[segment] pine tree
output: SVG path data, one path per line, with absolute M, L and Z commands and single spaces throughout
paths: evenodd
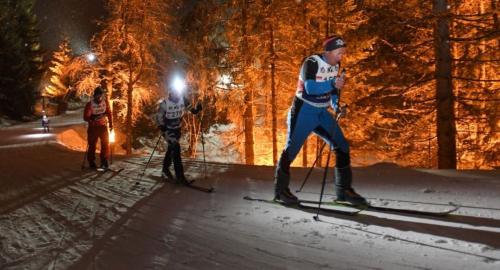
M 33 11 L 34 1 L 30 0 L 22 0 L 18 1 L 4 1 L 0 2 L 0 106 L 0 113 L 19 119 L 32 113 L 33 106 L 35 102 L 37 88 L 42 72 L 42 63 L 43 59 L 39 39 L 39 33 L 36 27 L 36 17 Z
M 49 69 L 50 71 L 49 76 L 49 81 L 47 85 L 43 90 L 42 95 L 48 97 L 57 101 L 58 105 L 58 113 L 65 112 L 67 101 L 72 85 L 72 66 L 73 58 L 68 38 L 64 38 L 59 47 L 53 54 Z
M 500 91 L 499 93 L 500 79 L 497 71 L 500 67 L 500 52 L 498 52 L 500 31 L 498 20 L 497 1 L 465 1 L 451 2 L 451 31 L 454 90 L 456 100 L 457 152 L 457 160 L 459 168 L 463 169 L 480 168 L 492 168 L 500 165 L 498 158 L 500 154 L 500 139 L 498 133 Z
M 224 53 L 226 50 L 225 38 L 222 29 L 227 14 L 223 8 L 221 8 L 217 0 L 201 1 L 196 3 L 190 12 L 185 15 L 182 19 L 180 36 L 181 36 L 182 51 L 187 55 L 187 79 L 191 95 L 192 103 L 201 101 L 204 108 L 198 116 L 190 114 L 184 117 L 186 125 L 183 126 L 187 132 L 189 144 L 187 151 L 192 158 L 196 155 L 196 147 L 199 141 L 200 132 L 207 132 L 213 124 L 226 122 L 224 115 L 225 106 L 218 101 L 218 93 L 217 89 L 220 87 L 225 88 L 226 86 L 221 80 L 222 74 L 225 74 Z
M 117 113 L 118 121 L 124 123 L 122 129 L 126 136 L 126 154 L 132 154 L 133 135 L 134 125 L 137 119 L 143 115 L 141 108 L 156 99 L 160 91 L 164 87 L 161 83 L 166 72 L 163 62 L 168 61 L 169 43 L 174 40 L 170 37 L 171 14 L 173 1 L 163 0 L 149 0 L 145 1 L 135 0 L 122 1 L 114 0 L 108 0 L 108 6 L 110 17 L 105 23 L 104 29 L 92 39 L 92 44 L 99 63 L 94 64 L 94 72 L 88 75 L 94 79 L 96 73 L 101 84 L 107 84 L 106 88 L 111 88 L 112 92 L 108 94 L 111 99 L 112 106 Z

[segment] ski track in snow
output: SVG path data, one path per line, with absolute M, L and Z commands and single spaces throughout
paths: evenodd
M 161 181 L 160 174 L 162 155 L 155 155 L 139 186 L 135 184 L 149 156 L 134 157 L 115 161 L 114 166 L 126 169 L 115 176 L 112 172 L 100 174 L 78 171 L 81 154 L 67 151 L 56 145 L 31 145 L 33 152 L 43 155 L 51 153 L 59 165 L 73 168 L 66 172 L 45 167 L 34 161 L 27 164 L 28 171 L 6 174 L 27 177 L 31 174 L 39 183 L 21 184 L 18 190 L 10 190 L 0 197 L 5 203 L 0 206 L 0 269 L 451 269 L 500 269 L 500 178 L 498 172 L 412 170 L 386 164 L 354 169 L 355 188 L 380 205 L 407 207 L 419 202 L 419 207 L 437 210 L 452 202 L 463 206 L 450 217 L 428 217 L 365 211 L 356 216 L 321 213 L 319 222 L 312 220 L 315 210 L 297 210 L 278 205 L 242 200 L 245 195 L 272 198 L 272 178 L 274 167 L 207 163 L 208 178 L 204 179 L 204 165 L 201 161 L 185 160 L 186 174 L 200 186 L 214 185 L 216 192 L 209 194 Z M 297 194 L 303 199 L 318 199 L 322 170 L 314 170 L 304 190 Z M 292 169 L 292 190 L 299 186 L 308 169 Z M 28 156 L 26 146 L 2 151 L 12 151 L 23 157 Z M 329 178 L 324 200 L 331 200 L 332 182 Z M 18 168 L 14 158 L 2 171 Z

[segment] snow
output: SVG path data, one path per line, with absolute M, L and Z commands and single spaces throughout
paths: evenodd
M 81 171 L 82 153 L 68 149 L 57 143 L 57 137 L 73 137 L 78 127 L 62 122 L 51 138 L 28 138 L 19 136 L 32 133 L 29 125 L 0 129 L 0 254 L 0 269 L 454 269 L 500 269 L 500 176 L 498 171 L 460 171 L 409 169 L 386 163 L 354 168 L 354 188 L 376 204 L 394 207 L 416 206 L 434 210 L 448 208 L 450 202 L 463 206 L 450 217 L 435 217 L 366 211 L 354 216 L 321 213 L 319 222 L 313 220 L 314 211 L 287 208 L 280 205 L 246 201 L 241 198 L 247 195 L 272 199 L 274 168 L 209 162 L 207 166 L 207 179 L 203 173 L 203 162 L 185 159 L 186 174 L 202 186 L 215 186 L 216 192 L 209 194 L 161 181 L 160 172 L 163 152 L 155 155 L 139 186 L 134 186 L 150 155 L 117 158 L 113 164 L 114 168 L 126 168 L 119 174 Z M 323 170 L 315 169 L 303 191 L 297 194 L 304 199 L 318 199 Z M 308 170 L 303 168 L 293 168 L 291 190 L 297 189 Z M 330 171 L 324 200 L 332 199 L 333 184 Z

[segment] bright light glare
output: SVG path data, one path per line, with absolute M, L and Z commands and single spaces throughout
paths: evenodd
M 220 80 L 219 80 L 222 84 L 227 85 L 229 85 L 230 84 L 232 80 L 231 81 L 231 76 L 226 74 L 224 74 L 220 76 Z
M 114 143 L 115 141 L 115 131 L 113 130 L 111 130 L 109 136 L 109 141 L 110 143 Z
M 185 90 L 186 86 L 185 81 L 181 78 L 177 76 L 175 77 L 174 77 L 171 85 L 173 90 L 177 93 L 179 94 L 183 92 Z
M 96 58 L 95 54 L 91 53 L 88 53 L 86 56 L 86 57 L 89 62 L 93 62 L 97 59 Z
M 35 139 L 48 138 L 53 136 L 53 134 L 48 133 L 44 133 L 42 134 L 30 134 L 18 136 L 21 138 L 28 139 Z

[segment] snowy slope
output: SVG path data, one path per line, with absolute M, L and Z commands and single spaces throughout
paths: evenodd
M 201 185 L 214 185 L 218 191 L 210 195 L 180 186 L 158 182 L 161 156 L 155 156 L 141 183 L 141 188 L 132 188 L 148 157 L 138 157 L 119 161 L 114 164 L 128 169 L 113 177 L 108 173 L 97 178 L 84 174 L 62 187 L 42 194 L 26 203 L 2 212 L 0 216 L 1 238 L 0 263 L 3 269 L 282 269 L 500 269 L 500 181 L 497 171 L 481 172 L 446 172 L 409 170 L 386 164 L 354 169 L 358 191 L 370 197 L 442 204 L 452 201 L 465 205 L 457 214 L 447 218 L 435 218 L 397 215 L 367 211 L 357 216 L 321 215 L 321 222 L 312 221 L 312 213 L 280 206 L 242 200 L 245 195 L 271 197 L 273 184 L 271 180 L 273 168 L 210 163 L 208 167 L 209 179 L 199 181 Z M 322 172 L 318 168 L 300 196 L 309 199 L 316 199 Z M 203 166 L 199 161 L 185 161 L 189 176 L 200 178 Z M 307 170 L 295 169 L 293 187 L 298 187 Z M 64 151 L 54 147 L 53 152 Z M 331 179 L 327 190 L 331 191 Z M 389 200 L 383 200 L 388 204 L 394 204 Z
M 273 167 L 235 165 L 219 163 L 207 163 L 208 179 L 202 179 L 204 166 L 200 161 L 185 160 L 187 175 L 198 180 L 199 185 L 214 186 L 217 192 L 210 194 L 163 182 L 159 176 L 163 153 L 155 155 L 139 186 L 135 185 L 149 155 L 117 159 L 112 166 L 126 168 L 119 174 L 81 171 L 82 152 L 71 151 L 57 144 L 55 138 L 26 138 L 37 125 L 36 124 L 0 129 L 0 269 L 454 269 L 500 269 L 500 176 L 498 171 L 460 171 L 407 169 L 390 164 L 354 168 L 355 188 L 375 204 L 391 206 L 409 206 L 430 209 L 443 209 L 450 202 L 463 205 L 459 211 L 448 217 L 430 217 L 364 211 L 354 217 L 322 213 L 319 223 L 313 220 L 314 212 L 243 200 L 246 195 L 272 198 Z M 309 181 L 299 196 L 304 199 L 318 199 L 323 170 L 315 169 Z M 70 134 L 80 120 L 77 114 L 74 122 L 62 121 L 55 129 L 59 137 Z M 292 168 L 292 190 L 298 188 L 307 173 L 306 169 Z M 332 200 L 332 177 L 330 172 L 325 200 Z

